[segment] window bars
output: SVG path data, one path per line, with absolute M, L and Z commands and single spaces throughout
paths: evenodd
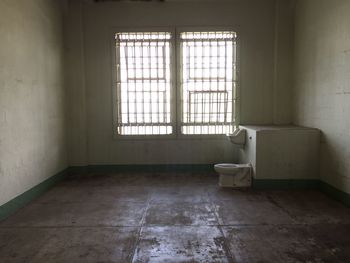
M 219 32 L 184 32 L 180 34 L 181 64 L 181 93 L 182 117 L 181 130 L 183 134 L 221 134 L 232 133 L 235 120 L 236 75 L 236 33 L 229 31 L 223 31 Z
M 171 121 L 171 103 L 170 48 L 171 34 L 167 32 L 131 32 L 129 33 L 117 33 L 115 36 L 116 41 L 117 69 L 117 96 L 118 108 L 117 133 L 121 135 L 150 135 L 171 134 L 173 129 Z
M 181 69 L 175 71 L 179 74 L 180 88 L 176 105 L 172 105 L 175 101 L 171 102 L 172 92 L 171 88 L 172 70 L 172 60 L 176 58 L 171 56 L 172 33 L 168 32 L 127 32 L 115 34 L 116 44 L 117 72 L 117 134 L 122 135 L 164 135 L 173 133 L 175 125 L 173 118 L 176 108 L 180 106 L 179 125 L 182 134 L 221 134 L 232 133 L 235 122 L 235 112 L 237 79 L 236 72 L 237 68 L 236 33 L 231 31 L 214 31 L 212 32 L 183 32 L 179 34 L 179 64 Z

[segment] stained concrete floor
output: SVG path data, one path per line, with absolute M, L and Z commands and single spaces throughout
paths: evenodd
M 217 186 L 217 176 L 213 174 L 187 173 L 131 173 L 117 175 L 99 174 L 72 177 L 64 181 L 4 221 L 0 223 L 0 262 L 170 262 L 350 262 L 350 209 L 316 191 L 259 191 L 222 189 Z

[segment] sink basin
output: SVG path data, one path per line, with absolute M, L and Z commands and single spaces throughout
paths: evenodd
M 227 135 L 229 139 L 231 142 L 232 143 L 236 145 L 244 146 L 246 142 L 246 130 L 244 129 L 236 128 L 233 133 Z

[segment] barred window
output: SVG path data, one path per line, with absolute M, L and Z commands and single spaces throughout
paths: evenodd
M 118 81 L 117 79 L 118 113 L 118 121 L 117 128 L 118 134 L 125 135 L 146 135 L 171 134 L 172 130 L 170 106 L 170 44 L 171 34 L 166 32 L 136 32 L 134 33 L 117 33 L 116 37 Z
M 171 32 L 120 32 L 115 34 L 116 46 L 117 95 L 116 102 L 116 132 L 120 135 L 167 135 L 179 133 L 186 135 L 224 134 L 233 132 L 236 115 L 235 109 L 236 105 L 237 72 L 236 32 L 231 31 L 209 31 L 205 32 L 179 32 L 177 40 Z M 172 46 L 178 43 L 179 56 L 172 55 Z M 173 91 L 179 89 L 178 93 Z
M 182 121 L 181 126 L 183 134 L 224 134 L 232 132 L 235 119 L 236 61 L 236 36 L 235 32 L 224 31 L 220 32 L 184 32 L 180 34 L 181 49 L 182 53 L 181 60 L 181 69 Z

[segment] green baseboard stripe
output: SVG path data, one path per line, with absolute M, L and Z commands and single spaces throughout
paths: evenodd
M 0 206 L 0 221 L 6 218 L 20 208 L 24 206 L 42 194 L 58 182 L 64 179 L 68 174 L 68 168 L 54 175 L 37 185 L 23 193 L 6 203 Z
M 328 195 L 328 196 L 341 202 L 346 206 L 350 207 L 350 194 L 344 192 L 322 181 L 314 179 L 305 179 L 307 180 L 299 179 L 289 179 L 285 180 L 267 179 L 253 179 L 253 188 L 257 190 L 288 190 L 309 189 L 318 190 Z
M 253 182 L 253 188 L 259 190 L 282 190 L 303 189 L 319 189 L 320 181 L 315 179 L 284 179 L 286 180 L 280 179 L 254 179 Z
M 78 175 L 95 173 L 96 174 L 110 173 L 127 172 L 214 172 L 214 164 L 153 164 L 147 165 L 140 164 L 136 165 L 100 165 L 78 166 L 69 167 L 69 175 Z M 289 190 L 306 189 L 321 190 L 331 197 L 340 201 L 350 207 L 350 195 L 335 188 L 317 179 L 289 179 L 285 180 L 273 179 L 253 179 L 253 188 L 259 190 Z
M 130 172 L 214 172 L 214 164 L 153 164 L 147 165 L 139 164 L 137 165 L 99 165 L 79 166 L 69 167 L 69 174 L 72 175 L 88 173 L 107 173 Z
M 162 165 L 100 165 L 78 166 L 70 167 L 51 177 L 27 191 L 1 206 L 0 207 L 0 221 L 4 219 L 42 194 L 54 185 L 69 175 L 81 175 L 91 173 L 103 174 L 104 173 L 133 172 L 214 172 L 213 164 L 169 164 L 165 165 L 161 164 Z M 319 190 L 325 193 L 335 199 L 350 207 L 350 194 L 344 192 L 326 183 L 319 180 L 298 180 L 293 179 L 287 180 L 263 179 L 253 179 L 253 188 L 259 190 L 280 190 L 313 189 Z
M 326 183 L 321 181 L 320 184 L 320 190 L 328 195 L 333 198 L 341 202 L 348 207 L 350 207 L 350 194 L 342 191 Z
M 88 172 L 88 166 L 72 166 L 68 168 L 68 172 L 69 176 L 72 175 L 80 175 L 87 174 Z

